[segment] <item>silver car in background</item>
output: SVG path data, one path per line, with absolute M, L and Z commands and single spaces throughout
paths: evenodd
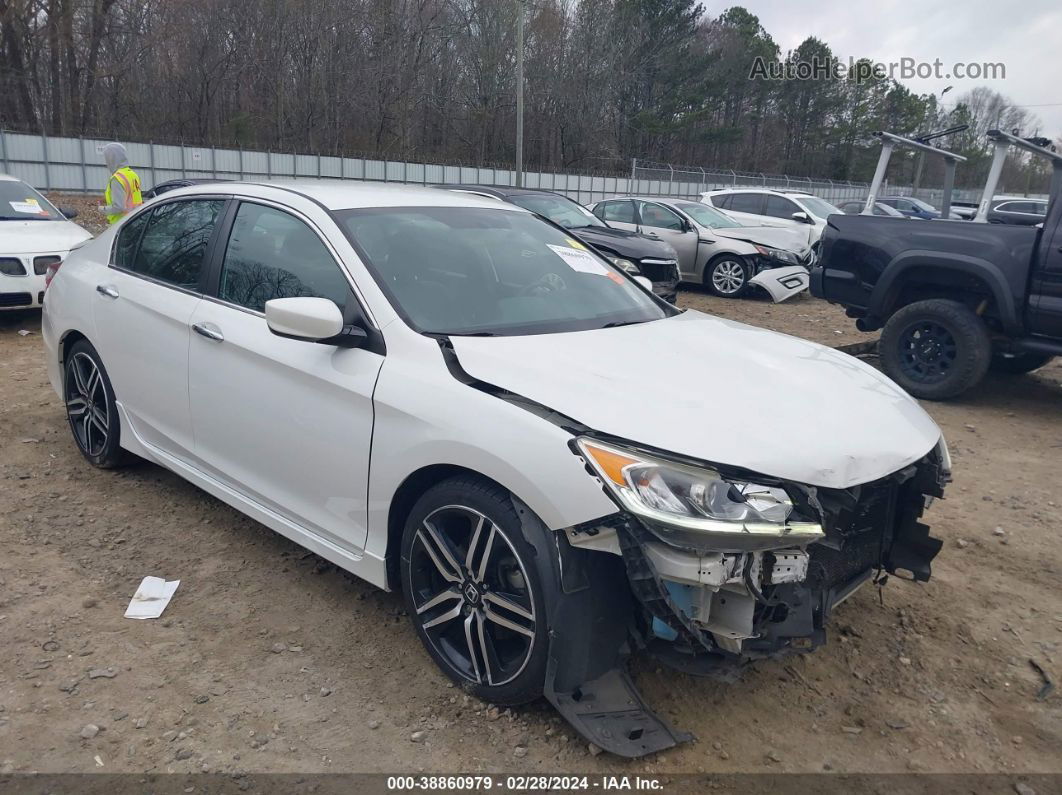
M 655 197 L 626 197 L 600 201 L 590 207 L 593 213 L 613 226 L 634 231 L 666 241 L 677 251 L 681 281 L 704 285 L 713 295 L 735 299 L 745 294 L 756 276 L 770 269 L 798 266 L 809 269 L 815 259 L 804 235 L 783 228 L 763 226 L 746 226 L 720 210 L 697 201 Z M 781 299 L 768 289 L 777 301 Z

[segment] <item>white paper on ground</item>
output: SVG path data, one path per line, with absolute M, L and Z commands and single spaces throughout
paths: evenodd
M 125 618 L 142 619 L 158 618 L 163 612 L 180 583 L 180 580 L 166 581 L 158 577 L 148 576 L 143 578 L 125 613 Z

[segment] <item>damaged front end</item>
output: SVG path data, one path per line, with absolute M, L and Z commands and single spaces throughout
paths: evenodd
M 682 465 L 669 466 L 664 490 L 657 471 L 637 469 L 642 459 L 610 460 L 611 453 L 623 458 L 623 448 L 579 440 L 579 452 L 623 509 L 604 520 L 566 529 L 566 542 L 574 550 L 612 552 L 620 556 L 634 603 L 634 620 L 626 627 L 634 643 L 673 668 L 692 674 L 732 677 L 749 661 L 792 653 L 807 653 L 826 642 L 826 624 L 833 609 L 871 579 L 883 585 L 889 574 L 924 582 L 931 576 L 930 564 L 942 545 L 919 519 L 931 500 L 941 496 L 950 476 L 950 461 L 943 441 L 925 457 L 877 481 L 844 489 L 815 488 L 742 473 L 713 472 L 724 483 L 709 495 L 695 478 L 684 482 Z M 638 746 L 625 739 L 632 731 L 640 737 L 651 728 L 655 751 L 685 739 L 649 713 L 621 667 L 609 675 L 623 679 L 627 686 L 610 706 L 602 688 L 590 722 L 578 714 L 578 705 L 561 690 L 546 693 L 565 716 L 596 744 L 621 755 L 639 755 Z M 669 495 L 676 495 L 705 514 L 677 532 L 673 523 L 666 525 L 653 508 L 669 509 Z M 635 498 L 623 491 L 620 480 L 642 490 Z M 727 514 L 742 518 L 725 528 Z M 743 500 L 754 506 L 740 515 Z M 634 504 L 636 498 L 656 505 Z M 576 692 L 595 691 L 583 685 Z

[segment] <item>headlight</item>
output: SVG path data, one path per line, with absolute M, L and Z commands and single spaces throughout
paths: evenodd
M 785 250 L 758 245 L 754 244 L 755 248 L 762 256 L 795 265 L 800 263 L 796 255 L 792 252 Z
M 728 479 L 713 469 L 692 467 L 582 437 L 576 441 L 585 458 L 624 507 L 645 520 L 647 525 L 661 540 L 674 545 L 701 550 L 726 551 L 744 551 L 768 549 L 806 543 L 824 536 L 822 528 L 818 523 L 794 520 L 792 500 L 784 488 Z
M 608 257 L 609 260 L 617 267 L 632 275 L 641 275 L 641 271 L 635 263 L 627 259 L 616 257 Z

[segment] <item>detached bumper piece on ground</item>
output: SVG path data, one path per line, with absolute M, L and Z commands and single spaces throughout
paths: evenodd
M 819 514 L 826 536 L 804 547 L 744 553 L 711 553 L 682 550 L 663 544 L 640 519 L 620 513 L 603 523 L 570 529 L 565 540 L 560 540 L 565 600 L 552 620 L 553 635 L 545 695 L 585 738 L 611 753 L 634 758 L 690 740 L 690 735 L 670 727 L 643 702 L 625 668 L 633 643 L 670 667 L 688 674 L 732 679 L 752 660 L 809 652 L 826 643 L 826 624 L 833 609 L 868 581 L 884 585 L 888 574 L 923 582 L 931 577 L 931 562 L 943 545 L 919 520 L 927 503 L 942 494 L 948 475 L 936 450 L 922 460 L 876 482 L 843 490 L 807 489 L 804 509 Z M 601 549 L 614 541 L 621 548 L 621 557 L 597 555 L 579 546 Z

